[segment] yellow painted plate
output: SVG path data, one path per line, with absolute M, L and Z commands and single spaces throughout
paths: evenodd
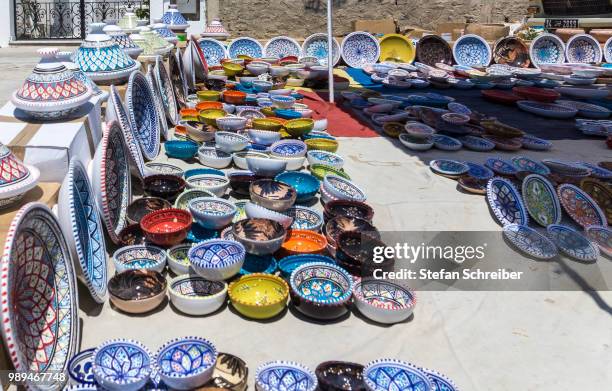
M 414 61 L 416 53 L 415 48 L 411 40 L 405 36 L 400 34 L 385 34 L 380 40 L 380 56 L 379 58 L 381 62 L 388 61 L 411 63 Z

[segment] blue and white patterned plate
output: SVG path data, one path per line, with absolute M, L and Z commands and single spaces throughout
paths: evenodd
M 531 172 L 545 176 L 550 174 L 550 169 L 541 163 L 524 156 L 520 156 L 511 158 L 511 162 L 517 171 L 527 171 Z
M 377 62 L 380 55 L 380 46 L 378 40 L 370 34 L 362 31 L 352 32 L 343 39 L 341 47 L 342 58 L 347 65 L 354 68 L 363 68 Z
M 326 65 L 328 57 L 328 43 L 327 34 L 323 33 L 315 33 L 304 40 L 301 53 L 302 57 L 316 57 L 321 65 Z M 341 51 L 340 46 L 335 38 L 332 40 L 333 66 L 335 66 L 339 60 Z
M 294 56 L 299 57 L 301 52 L 301 47 L 297 41 L 292 38 L 285 36 L 278 36 L 269 40 L 266 44 L 264 48 L 264 52 L 266 57 L 278 58 L 283 58 L 289 56 Z
M 533 150 L 548 150 L 553 147 L 550 141 L 531 135 L 525 135 L 520 138 L 523 148 Z
M 452 137 L 440 134 L 434 134 L 432 137 L 434 142 L 434 146 L 440 150 L 451 151 L 456 151 L 462 148 L 462 143 L 458 140 Z
M 491 62 L 492 52 L 488 43 L 481 37 L 474 34 L 466 34 L 456 40 L 453 46 L 453 56 L 457 64 L 465 66 L 486 66 Z
M 144 386 L 148 380 L 152 370 L 151 355 L 150 351 L 143 345 L 136 341 L 124 339 L 117 339 L 108 341 L 99 346 L 94 352 L 93 371 L 97 384 L 107 389 L 112 390 L 116 390 L 120 389 L 128 391 L 137 390 Z
M 503 235 L 517 248 L 522 252 L 538 259 L 550 259 L 556 256 L 558 253 L 557 249 L 554 243 L 549 239 L 535 230 L 526 225 L 516 224 L 510 224 L 503 227 Z
M 228 57 L 228 53 L 226 47 L 219 41 L 215 39 L 211 38 L 203 38 L 198 41 L 198 43 L 204 54 L 208 66 L 216 66 L 221 64 L 221 60 Z
M 606 63 L 612 63 L 612 37 L 609 37 L 604 46 L 603 53 L 604 58 Z
M 468 116 L 472 114 L 472 111 L 466 106 L 460 103 L 456 102 L 450 102 L 448 105 L 448 109 L 452 112 L 460 114 L 468 115 Z
M 363 375 L 364 381 L 369 391 L 430 391 L 434 390 L 434 386 L 428 375 L 421 369 L 412 364 L 398 360 L 392 359 L 380 359 L 368 363 L 364 368 Z
M 161 132 L 159 120 L 162 114 L 158 112 L 151 87 L 145 76 L 139 71 L 131 74 L 129 80 L 126 92 L 126 106 L 133 128 L 135 137 L 139 143 L 142 153 L 146 159 L 151 160 L 155 158 L 159 153 L 160 149 L 160 132 Z
M 263 57 L 263 49 L 261 44 L 256 40 L 252 38 L 248 37 L 240 37 L 233 40 L 229 45 L 227 49 L 230 59 L 238 58 L 239 55 L 245 55 L 249 56 L 253 58 L 259 58 Z
M 433 387 L 430 391 L 458 391 L 457 386 L 447 377 L 443 375 L 436 371 L 424 368 L 422 368 L 427 375 L 429 379 L 432 383 Z
M 547 232 L 550 239 L 559 249 L 563 253 L 569 257 L 576 260 L 586 262 L 595 262 L 599 255 L 598 247 L 595 245 L 579 232 L 565 225 L 553 224 L 547 227 Z
M 600 251 L 604 253 L 607 257 L 612 257 L 612 231 L 609 227 L 603 226 L 589 226 L 585 228 L 587 237 L 599 247 Z
M 508 176 L 516 174 L 517 170 L 513 165 L 504 160 L 500 158 L 488 158 L 485 163 L 485 165 L 498 175 L 504 175 Z
M 529 52 L 532 63 L 537 67 L 541 64 L 560 64 L 565 62 L 565 46 L 562 40 L 556 35 L 548 33 L 544 33 L 537 36 L 532 42 L 530 46 Z
M 511 181 L 498 177 L 496 177 L 489 180 L 487 184 L 487 200 L 493 212 L 499 223 L 503 226 L 510 224 L 517 224 L 528 225 L 528 215 L 522 201 L 521 196 Z
M 464 162 L 468 167 L 469 169 L 467 174 L 472 177 L 478 180 L 488 180 L 494 176 L 494 172 L 487 167 L 476 163 L 470 162 Z
M 601 47 L 598 41 L 589 34 L 576 34 L 569 39 L 566 46 L 565 53 L 568 62 L 573 63 L 597 63 L 601 62 L 603 55 Z
M 489 151 L 495 148 L 495 144 L 491 141 L 487 140 L 483 138 L 469 135 L 463 136 L 459 138 L 464 147 L 471 150 L 483 152 L 485 151 Z
M 436 160 L 432 160 L 429 165 L 431 170 L 435 173 L 450 176 L 459 176 L 465 174 L 469 171 L 469 167 L 465 164 L 458 161 L 446 159 L 438 159 Z
M 275 361 L 262 364 L 256 369 L 255 377 L 256 389 L 263 391 L 313 391 L 317 388 L 318 382 L 314 373 L 306 367 L 298 363 L 289 361 Z
M 559 200 L 552 184 L 543 176 L 536 174 L 531 174 L 524 178 L 522 185 L 522 194 L 525 205 L 530 216 L 541 226 L 546 227 L 551 224 L 558 224 L 561 220 L 562 216 L 562 212 Z

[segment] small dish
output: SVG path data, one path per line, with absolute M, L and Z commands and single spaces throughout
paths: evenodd
M 339 144 L 337 140 L 333 140 L 325 138 L 313 138 L 305 141 L 309 151 L 312 150 L 321 150 L 334 153 L 337 152 Z
M 271 318 L 279 314 L 286 306 L 289 290 L 287 283 L 279 277 L 270 274 L 258 273 L 254 273 L 242 277 L 229 285 L 228 294 L 233 307 L 240 313 L 248 318 L 259 319 L 266 319 Z
M 158 245 L 169 247 L 181 243 L 186 237 L 192 225 L 192 217 L 190 213 L 182 209 L 172 208 L 159 210 L 148 214 L 141 220 L 140 225 L 145 234 L 147 240 Z
M 275 131 L 266 130 L 260 129 L 249 129 L 248 132 L 249 136 L 253 142 L 258 144 L 265 145 L 271 145 L 276 142 L 280 140 L 281 136 L 279 132 Z
M 337 169 L 331 166 L 324 164 L 311 164 L 308 168 L 312 174 L 319 180 L 323 180 L 326 175 L 331 174 L 339 176 L 344 178 L 350 180 L 350 176 L 342 169 Z
M 205 166 L 220 169 L 228 167 L 232 161 L 232 155 L 228 153 L 214 147 L 200 147 L 197 152 L 200 163 Z
M 220 93 L 219 91 L 211 90 L 204 90 L 202 91 L 198 91 L 197 90 L 196 95 L 201 102 L 214 102 L 219 101 L 220 97 Z
M 281 247 L 284 255 L 289 256 L 289 255 L 306 254 L 320 254 L 324 252 L 327 246 L 327 241 L 324 235 L 315 232 L 310 230 L 290 229 L 287 233 L 285 240 Z
M 222 109 L 206 109 L 198 112 L 197 119 L 201 122 L 213 127 L 216 127 L 216 119 L 221 118 L 227 115 L 226 111 Z
M 297 197 L 297 193 L 295 189 L 284 183 L 269 179 L 261 179 L 251 183 L 249 190 L 251 201 L 266 208 L 281 212 L 287 209 L 293 205 Z
M 206 339 L 198 337 L 187 337 L 172 340 L 161 346 L 155 355 L 156 367 L 156 373 L 162 382 L 170 388 L 178 390 L 192 390 L 203 385 L 211 379 L 217 358 L 217 351 L 214 345 Z
M 364 368 L 363 375 L 367 389 L 370 391 L 385 391 L 402 390 L 407 391 L 411 389 L 416 390 L 411 386 L 407 386 L 404 379 L 410 379 L 410 385 L 417 385 L 424 390 L 436 390 L 427 374 L 421 369 L 412 364 L 398 360 L 392 359 L 380 359 L 369 362 Z
M 256 175 L 250 171 L 235 171 L 228 174 L 229 183 L 231 188 L 234 193 L 241 195 L 249 195 L 249 190 L 251 183 L 261 178 Z
M 280 271 L 281 277 L 288 279 L 293 271 L 303 264 L 312 263 L 324 263 L 335 264 L 335 260 L 329 257 L 321 255 L 315 254 L 299 254 L 297 255 L 293 255 L 282 258 L 278 263 L 278 267 Z
M 288 361 L 273 361 L 262 364 L 258 367 L 255 374 L 255 381 L 256 389 L 260 391 L 313 391 L 317 389 L 318 382 L 314 373 L 309 369 L 303 365 L 296 362 Z M 284 379 L 292 379 L 291 383 L 287 383 Z
M 105 342 L 94 351 L 93 370 L 97 385 L 107 390 L 112 391 L 135 391 L 143 387 L 148 381 L 152 371 L 152 354 L 145 346 L 136 341 L 124 339 L 116 339 Z
M 108 288 L 110 296 L 110 300 L 116 308 L 127 313 L 145 313 L 151 311 L 159 306 L 164 301 L 167 285 L 166 281 L 160 272 L 142 270 L 128 270 L 115 275 L 108 281 Z
M 179 275 L 188 274 L 189 272 L 190 263 L 187 254 L 192 245 L 190 244 L 178 244 L 166 250 L 167 262 L 168 265 L 174 274 Z
M 276 159 L 271 159 L 268 157 L 257 157 L 252 155 L 246 157 L 247 168 L 256 175 L 263 177 L 268 177 L 270 178 L 286 170 L 287 165 L 288 161 Z
M 173 201 L 177 196 L 180 193 L 185 189 L 186 184 L 183 179 L 172 175 L 166 175 L 163 174 L 159 175 L 152 175 L 144 178 L 143 183 L 144 192 L 150 196 L 162 198 L 169 201 Z
M 223 151 L 231 154 L 231 153 L 240 151 L 246 148 L 250 144 L 250 139 L 246 136 L 235 133 L 224 131 L 219 131 L 215 133 L 215 141 L 216 147 Z
M 216 118 L 216 126 L 219 130 L 229 132 L 235 132 L 240 131 L 245 129 L 248 119 L 246 118 L 235 116 L 228 116 L 224 117 Z
M 307 145 L 303 142 L 299 140 L 289 139 L 288 139 L 275 142 L 275 143 L 270 146 L 270 152 L 272 156 L 281 157 L 301 157 L 306 155 L 307 151 Z
M 130 224 L 121 230 L 118 236 L 119 238 L 119 244 L 122 246 L 126 246 L 140 244 L 145 244 L 146 238 L 139 224 Z
M 276 221 L 259 218 L 247 218 L 234 223 L 232 229 L 232 233 L 235 239 L 243 245 L 249 253 L 259 255 L 267 255 L 276 252 L 282 245 L 286 236 L 286 231 L 284 227 Z
M 252 127 L 255 129 L 266 130 L 270 131 L 279 132 L 283 126 L 283 122 L 275 119 L 269 118 L 257 118 L 252 120 Z
M 145 164 L 146 169 L 148 169 L 150 175 L 160 174 L 169 175 L 173 175 L 179 177 L 183 177 L 184 173 L 184 170 L 177 166 L 172 164 L 156 162 L 150 162 Z
M 229 179 L 224 176 L 220 176 L 215 174 L 201 174 L 189 177 L 186 181 L 187 185 L 190 189 L 195 189 L 208 191 L 218 197 L 223 196 L 229 186 Z
M 240 242 L 217 239 L 207 239 L 196 244 L 188 251 L 188 257 L 192 267 L 198 275 L 208 280 L 215 281 L 221 281 L 232 277 L 239 272 L 243 264 L 246 253 L 245 248 Z
M 326 361 L 319 364 L 315 371 L 319 384 L 319 388 L 323 391 L 343 391 L 347 390 L 354 391 L 365 391 L 366 389 L 363 377 L 363 370 L 364 366 L 360 364 L 342 361 Z
M 343 199 L 362 202 L 366 202 L 366 196 L 364 191 L 352 182 L 342 177 L 331 174 L 327 174 L 324 179 L 322 185 L 324 189 L 337 199 Z
M 410 317 L 417 302 L 415 294 L 412 290 L 405 288 L 400 285 L 390 281 L 375 279 L 358 280 L 353 287 L 354 304 L 363 315 L 372 320 L 379 323 L 388 324 L 398 323 Z
M 265 153 L 252 150 L 247 150 L 245 151 L 235 152 L 231 155 L 235 166 L 243 170 L 248 170 L 247 157 L 254 157 L 262 159 L 270 159 L 270 156 Z
M 168 157 L 177 159 L 186 160 L 193 158 L 196 154 L 198 150 L 198 145 L 194 142 L 190 141 L 174 140 L 169 140 L 164 143 L 165 152 Z
M 291 224 L 291 228 L 296 229 L 311 230 L 309 231 L 320 232 L 324 219 L 322 213 L 315 209 L 303 206 L 293 206 L 282 213 L 293 218 L 293 223 Z
M 145 245 L 132 245 L 119 248 L 113 253 L 113 260 L 116 272 L 119 273 L 129 270 L 147 270 L 156 271 L 161 273 L 164 269 L 166 264 L 166 254 L 163 249 L 155 246 Z
M 305 134 L 308 134 L 313 129 L 314 125 L 314 120 L 307 118 L 301 118 L 297 119 L 293 119 L 286 122 L 284 126 L 288 134 L 289 134 L 293 137 L 300 137 Z
M 259 273 L 274 274 L 277 269 L 277 262 L 273 255 L 269 255 L 261 256 L 250 254 L 246 254 L 245 261 L 240 271 L 240 275 L 247 275 L 255 273 Z
M 237 211 L 233 203 L 224 199 L 215 197 L 203 197 L 192 199 L 188 204 L 188 208 L 196 222 L 203 227 L 209 229 L 220 229 L 230 224 L 232 221 Z
M 129 204 L 126 213 L 126 218 L 130 224 L 139 224 L 142 219 L 145 215 L 154 211 L 167 208 L 171 208 L 172 206 L 169 202 L 161 198 L 155 197 L 145 197 L 138 199 Z
M 173 206 L 179 209 L 188 210 L 188 205 L 189 201 L 195 198 L 204 197 L 214 197 L 215 195 L 209 191 L 197 189 L 191 189 L 185 191 L 178 196 L 175 201 Z
M 337 216 L 327 221 L 325 228 L 325 234 L 329 245 L 335 249 L 337 240 L 341 233 L 351 231 L 369 235 L 377 239 L 380 239 L 380 233 L 369 221 L 359 218 L 344 216 Z
M 224 281 L 213 281 L 207 280 L 199 276 L 191 274 L 184 274 L 176 277 L 170 280 L 168 289 L 171 302 L 180 311 L 189 315 L 200 316 L 210 314 L 218 310 L 225 302 L 227 294 L 228 286 Z
M 324 206 L 324 217 L 326 221 L 328 221 L 337 216 L 344 216 L 363 219 L 370 222 L 372 221 L 374 215 L 374 211 L 370 206 L 363 202 L 344 200 L 339 200 L 335 201 L 331 201 Z

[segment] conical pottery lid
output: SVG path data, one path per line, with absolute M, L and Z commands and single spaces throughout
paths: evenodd
M 161 37 L 155 33 L 150 29 L 147 27 L 141 27 L 140 30 L 140 34 L 145 40 L 149 42 L 150 45 L 156 49 L 160 50 L 165 48 L 167 44 L 166 40 L 161 39 Z
M 133 31 L 137 26 L 137 17 L 134 12 L 132 8 L 127 8 L 126 12 L 125 13 L 121 19 L 119 20 L 118 25 L 120 27 L 126 31 Z
M 0 208 L 4 207 L 8 205 L 7 199 L 19 196 L 23 194 L 33 187 L 37 183 L 39 176 L 39 170 L 32 166 L 25 165 L 21 160 L 16 157 L 8 147 L 0 142 Z
M 222 24 L 219 19 L 213 19 L 207 27 L 203 30 L 205 31 L 200 35 L 203 37 L 228 37 L 229 34 Z
M 103 91 L 88 77 L 81 70 L 78 65 L 73 62 L 72 59 L 74 53 L 70 51 L 62 51 L 57 53 L 56 57 L 63 63 L 66 68 L 74 72 L 75 78 L 81 81 L 92 89 L 93 94 L 97 96 L 102 96 L 102 100 L 106 100 L 109 94 Z
M 130 35 L 131 40 L 139 47 L 143 50 L 140 55 L 143 56 L 153 56 L 158 54 L 156 48 L 152 46 L 150 40 L 146 40 L 142 35 L 137 33 L 134 33 Z
M 152 24 L 152 29 L 156 32 L 163 38 L 167 41 L 170 42 L 174 43 L 178 40 L 176 34 L 168 28 L 166 24 L 161 21 L 161 19 L 156 19 L 155 18 L 153 26 Z
M 167 10 L 162 17 L 162 21 L 171 29 L 176 30 L 185 30 L 190 26 L 184 17 L 178 9 L 176 4 L 170 4 Z
M 85 42 L 94 42 L 99 43 L 109 41 L 111 40 L 110 36 L 104 32 L 105 23 L 91 23 L 89 32 L 85 38 Z
M 125 33 L 122 28 L 114 24 L 106 24 L 104 28 L 103 27 L 103 32 L 107 34 L 108 35 L 121 34 L 125 34 Z

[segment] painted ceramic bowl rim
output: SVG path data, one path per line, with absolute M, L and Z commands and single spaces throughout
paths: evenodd
M 230 283 L 228 289 L 228 295 L 231 301 L 243 305 L 253 307 L 264 307 L 273 306 L 287 301 L 289 293 L 289 286 L 283 279 L 275 275 L 266 273 L 252 273 L 250 274 L 241 276 L 240 278 Z M 269 301 L 264 304 L 257 304 L 250 302 L 244 301 L 236 297 L 233 293 L 234 289 L 241 284 L 248 283 L 248 280 L 256 280 L 259 279 L 266 279 L 275 282 L 282 287 L 283 291 L 282 297 L 274 301 Z
M 322 262 L 309 262 L 301 265 L 294 269 L 289 279 L 292 292 L 301 298 L 299 299 L 318 306 L 338 306 L 346 304 L 352 297 L 354 285 L 353 277 L 343 268 L 335 264 L 330 264 Z M 344 276 L 348 282 L 348 287 L 346 290 L 340 297 L 327 299 L 325 301 L 315 300 L 305 297 L 299 292 L 298 288 L 295 284 L 295 279 L 298 273 L 308 268 L 322 268 L 333 269 Z
M 487 60 L 485 64 L 477 64 L 480 66 L 488 66 L 491 61 L 492 57 L 492 50 L 490 46 L 486 40 L 479 35 L 475 34 L 465 34 L 456 39 L 452 47 L 452 51 L 453 57 L 457 63 L 457 64 L 462 65 L 456 60 L 455 55 L 457 47 L 465 40 L 469 38 L 475 38 L 483 44 L 486 49 L 487 53 Z
M 148 379 L 152 371 L 153 357 L 149 349 L 144 344 L 132 339 L 116 338 L 118 339 L 112 339 L 105 342 L 95 349 L 94 354 L 93 366 L 92 370 L 97 377 L 103 378 L 110 383 L 123 386 L 133 384 Z M 143 374 L 133 381 L 126 381 L 122 379 L 117 381 L 108 379 L 106 375 L 100 370 L 96 364 L 96 358 L 100 352 L 113 345 L 129 345 L 137 347 L 140 350 L 147 356 L 148 360 L 147 366 L 144 370 L 147 374 Z
M 151 174 L 154 175 L 158 174 L 169 175 L 174 175 L 179 177 L 183 177 L 184 175 L 184 170 L 178 166 L 167 162 L 147 162 L 146 164 L 145 162 L 145 167 L 152 171 L 155 174 Z M 171 174 L 165 173 L 154 168 L 152 168 L 156 166 L 161 167 L 169 167 L 173 169 L 178 172 L 175 174 Z
M 288 215 L 290 211 L 295 210 L 300 210 L 305 211 L 310 214 L 317 216 L 317 222 L 315 226 L 311 228 L 296 228 L 294 229 L 309 230 L 317 232 L 320 231 L 324 223 L 324 216 L 322 212 L 313 208 L 302 205 L 298 205 L 296 204 L 284 211 L 283 214 Z M 293 222 L 295 223 L 297 219 L 293 216 Z
M 248 218 L 238 221 L 231 226 L 232 230 L 231 230 L 233 237 L 238 237 L 244 240 L 253 243 L 262 244 L 269 244 L 277 241 L 282 238 L 284 243 L 288 230 L 284 228 L 284 227 L 279 221 L 263 218 L 250 218 L 246 217 Z M 282 229 L 282 233 L 278 236 L 271 239 L 263 240 L 259 240 L 247 238 L 237 234 L 235 228 L 234 230 L 235 225 L 240 223 L 246 220 L 253 220 L 255 219 L 264 220 L 268 220 L 279 225 Z M 266 209 L 268 208 L 262 207 Z M 276 212 L 279 213 L 281 212 Z
M 558 215 L 556 219 L 552 224 L 559 224 L 562 218 L 562 210 L 559 198 L 552 183 L 545 177 L 536 173 L 532 173 L 523 178 L 521 186 L 521 196 L 523 200 L 524 205 L 530 215 L 531 214 L 528 201 L 526 201 L 525 196 L 529 182 L 533 181 L 537 181 L 543 184 L 546 189 L 551 195 L 555 207 L 558 212 Z M 533 216 L 531 217 L 536 220 Z
M 236 264 L 242 262 L 238 259 L 235 259 L 232 263 L 228 263 L 224 261 L 219 263 L 220 264 L 213 265 L 208 262 L 205 262 L 196 260 L 196 262 L 193 261 L 193 252 L 199 249 L 203 248 L 207 248 L 214 244 L 225 244 L 232 245 L 238 247 L 239 253 L 238 258 L 244 259 L 246 256 L 246 250 L 244 246 L 239 242 L 234 240 L 229 240 L 214 238 L 198 242 L 192 246 L 188 252 L 188 257 L 191 264 L 199 268 L 206 269 L 222 269 L 230 267 Z
M 341 192 L 334 186 L 330 183 L 328 178 L 335 179 L 346 184 L 347 186 L 351 187 L 357 191 L 361 195 L 359 197 L 349 196 L 344 196 L 340 198 L 347 199 L 344 197 L 351 197 L 348 199 L 363 202 L 365 202 L 367 199 L 366 193 L 358 186 L 350 180 L 338 175 L 332 174 L 326 174 L 323 180 L 322 186 L 328 185 L 336 191 Z M 337 198 L 339 198 L 335 194 L 331 194 Z
M 528 225 L 530 217 L 525 205 L 523 198 L 521 194 L 513 182 L 505 178 L 498 176 L 494 176 L 487 181 L 486 194 L 487 202 L 491 208 L 498 222 L 503 226 L 510 224 L 517 224 Z M 506 220 L 504 216 L 499 213 L 498 208 L 494 208 L 489 200 L 493 200 L 493 182 L 502 182 L 512 190 L 516 196 L 516 203 L 521 205 L 521 214 L 524 219 L 521 223 L 512 222 L 507 223 L 509 224 L 504 224 Z
M 302 157 L 306 155 L 308 146 L 305 142 L 300 140 L 294 139 L 283 139 L 285 140 L 280 140 L 273 143 L 269 148 L 270 152 L 272 156 L 280 157 L 284 158 L 285 157 Z M 295 144 L 300 145 L 301 150 L 294 154 L 290 155 L 283 155 L 276 152 L 275 151 L 276 148 L 286 144 Z
M 333 258 L 324 255 L 316 254 L 296 254 L 281 258 L 278 262 L 278 269 L 284 274 L 289 274 L 285 267 L 286 264 L 292 264 L 297 263 L 293 261 L 303 258 L 313 259 L 314 260 L 306 261 L 302 262 L 291 271 L 291 273 L 298 267 L 304 264 L 311 263 L 325 263 L 336 264 Z
M 118 248 L 113 254 L 112 258 L 115 264 L 119 263 L 125 265 L 116 258 L 126 252 L 131 252 L 135 250 L 139 250 L 144 249 L 152 251 L 150 252 L 158 253 L 163 255 L 160 260 L 159 260 L 152 265 L 145 268 L 138 268 L 134 269 L 128 268 L 124 271 L 131 270 L 142 270 L 142 271 L 154 269 L 162 264 L 165 264 L 167 257 L 166 251 L 162 248 L 154 245 L 148 244 L 136 244 Z
M 432 383 L 434 383 L 434 381 L 431 377 L 435 377 L 440 379 L 447 383 L 448 387 L 449 386 L 453 388 L 446 390 L 449 391 L 459 391 L 459 390 L 453 381 L 445 375 L 444 375 L 437 371 L 423 367 L 421 367 L 421 370 L 425 373 Z M 431 390 L 434 391 L 438 389 L 434 386 L 435 387 Z
M 271 361 L 261 364 L 257 369 L 255 373 L 255 381 L 257 388 L 258 388 L 264 391 L 274 391 L 266 385 L 262 384 L 259 380 L 262 373 L 266 370 L 281 366 L 290 367 L 297 371 L 299 371 L 308 376 L 311 381 L 312 385 L 308 388 L 307 388 L 302 391 L 314 391 L 318 385 L 318 381 L 316 376 L 314 372 L 304 365 L 294 361 L 277 360 Z
M 70 359 L 68 363 L 67 370 L 69 376 L 74 382 L 78 383 L 77 387 L 81 387 L 87 385 L 94 387 L 93 390 L 97 389 L 95 386 L 95 381 L 89 382 L 83 379 L 77 378 L 73 372 L 73 364 L 76 360 L 80 360 L 84 357 L 89 357 L 93 365 L 93 359 L 96 348 L 90 348 L 88 349 L 82 350 L 76 354 Z
M 193 246 L 193 243 L 182 243 L 173 246 L 164 251 L 166 251 L 167 260 L 170 260 L 174 262 L 185 266 L 187 267 L 190 265 L 185 265 L 176 258 L 173 253 L 180 250 L 187 249 L 187 250 Z
M 319 58 L 313 56 L 309 56 L 306 50 L 313 40 L 321 38 L 325 39 L 326 43 L 328 42 L 328 35 L 325 33 L 315 33 L 305 38 L 302 44 L 301 49 L 300 58 L 315 58 L 317 63 L 321 63 L 320 62 Z M 333 62 L 332 66 L 335 66 L 339 61 L 341 57 L 341 48 L 338 42 L 335 37 L 332 37 L 332 57 Z M 326 68 L 330 65 L 325 62 L 326 65 L 318 65 Z M 335 56 L 334 54 L 334 48 L 337 48 Z M 329 47 L 327 49 L 329 52 Z
M 181 226 L 172 230 L 161 232 L 156 232 L 152 231 L 146 227 L 148 221 L 159 214 L 169 212 L 173 212 L 176 214 L 183 215 L 186 219 L 188 216 L 188 221 L 192 221 L 193 217 L 189 212 L 185 210 L 172 207 L 173 208 L 166 208 L 162 209 L 149 213 L 143 217 L 140 223 L 142 229 L 145 234 L 158 235 L 167 235 L 179 233 L 189 227 L 191 223 L 182 224 Z
M 368 279 L 356 278 L 354 283 L 353 290 L 353 297 L 361 303 L 366 305 L 380 310 L 391 311 L 402 311 L 412 309 L 416 306 L 417 302 L 417 297 L 414 289 L 406 287 L 388 280 Z M 372 282 L 377 282 L 377 281 L 385 283 L 393 286 L 402 290 L 410 295 L 412 299 L 408 305 L 397 307 L 394 304 L 394 308 L 385 308 L 373 305 L 365 300 L 362 289 L 362 284 Z
M 278 201 L 286 202 L 292 199 L 295 201 L 295 199 L 297 196 L 297 191 L 290 185 L 283 182 L 277 181 L 274 179 L 265 178 L 261 178 L 254 181 L 250 183 L 249 189 L 249 193 L 256 196 L 267 200 Z M 256 182 L 267 181 L 276 182 L 282 185 L 287 187 L 289 192 L 293 195 L 287 199 L 278 200 L 274 198 L 270 198 L 266 196 L 254 191 L 253 186 Z M 293 205 L 294 202 L 290 203 Z
M 179 209 L 178 205 L 181 198 L 189 194 L 190 193 L 201 192 L 206 193 L 203 195 L 199 197 L 216 197 L 213 193 L 209 191 L 202 188 L 193 188 L 184 191 L 179 194 L 176 199 L 173 205 L 174 208 Z M 198 197 L 193 197 L 196 198 Z
M 155 355 L 155 362 L 157 371 L 167 377 L 182 379 L 194 377 L 215 367 L 218 354 L 218 352 L 214 344 L 205 338 L 194 336 L 187 336 L 185 337 L 181 337 L 175 338 L 163 344 L 158 350 Z M 182 342 L 195 342 L 201 345 L 205 345 L 212 351 L 214 360 L 207 366 L 202 366 L 192 373 L 186 374 L 181 374 L 174 372 L 164 372 L 160 363 L 160 359 L 163 353 L 174 345 Z
M 218 215 L 211 214 L 209 209 L 203 210 L 197 210 L 198 213 L 208 215 L 206 216 L 219 217 L 226 216 L 230 214 L 236 214 L 237 210 L 234 203 L 230 201 L 223 198 L 213 196 L 211 197 L 198 197 L 191 199 L 188 203 L 188 208 L 190 211 L 193 209 L 192 204 L 199 202 L 205 201 L 219 203 L 230 206 L 231 211 L 227 212 L 223 212 L 222 214 Z M 194 213 L 192 211 L 192 216 L 197 219 Z
M 229 180 L 226 176 L 222 176 L 214 174 L 197 174 L 189 177 L 186 181 L 188 185 L 191 185 L 191 189 L 199 190 L 203 189 L 205 190 L 208 188 L 213 188 L 217 186 L 222 186 L 229 185 Z M 208 177 L 214 177 L 214 179 L 219 179 L 224 183 L 216 185 L 204 187 L 205 186 L 200 186 L 192 183 L 189 181 L 194 181 L 198 179 L 206 178 Z
M 384 358 L 371 361 L 364 366 L 363 375 L 363 379 L 368 389 L 373 390 L 378 390 L 378 386 L 373 382 L 369 378 L 368 373 L 373 369 L 382 366 L 388 366 L 399 367 L 404 370 L 412 372 L 416 372 L 419 376 L 423 378 L 427 384 L 429 390 L 433 390 L 435 389 L 429 377 L 423 370 L 415 365 L 401 360 L 395 359 L 389 359 Z
M 336 360 L 328 360 L 318 364 L 315 370 L 315 374 L 319 383 L 325 383 L 325 387 L 321 387 L 319 388 L 331 391 L 338 389 L 338 387 L 334 386 L 332 383 L 324 373 L 328 368 L 332 367 L 336 367 L 351 368 L 357 373 L 363 375 L 363 365 L 358 363 L 346 361 Z M 348 376 L 344 372 L 342 375 L 337 375 L 335 374 L 331 375 L 337 377 L 344 376 Z M 365 390 L 365 384 L 360 388 Z M 355 377 L 350 376 L 358 381 L 360 380 Z
M 579 33 L 581 34 L 576 34 L 569 38 L 565 46 L 565 51 L 564 49 L 566 59 L 569 63 L 568 52 L 573 42 L 578 39 L 582 38 L 587 40 L 597 48 L 595 56 L 595 63 L 601 62 L 603 57 L 603 51 L 600 44 L 592 35 L 584 33 Z

